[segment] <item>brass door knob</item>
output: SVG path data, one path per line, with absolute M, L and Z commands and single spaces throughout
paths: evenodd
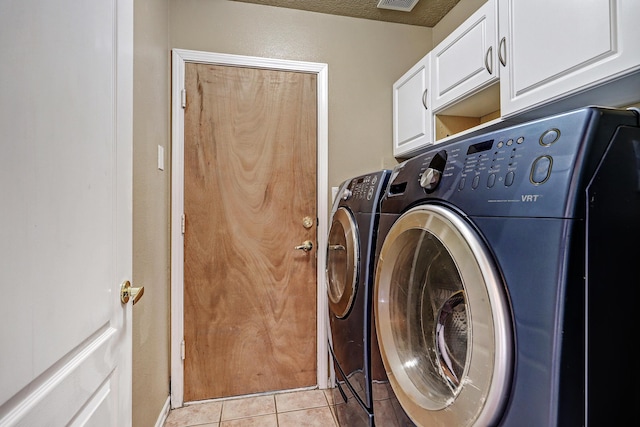
M 313 247 L 313 243 L 311 241 L 307 240 L 300 245 L 293 248 L 297 250 L 302 250 L 305 252 L 311 251 Z
M 307 229 L 311 228 L 313 226 L 314 222 L 312 218 L 308 216 L 307 216 L 303 218 L 302 223 L 304 228 Z
M 130 281 L 126 280 L 128 281 L 123 282 L 121 286 L 121 291 L 120 296 L 122 304 L 127 304 L 132 297 L 133 300 L 132 304 L 135 305 L 140 299 L 144 293 L 144 287 L 135 287 L 135 288 L 131 286 Z

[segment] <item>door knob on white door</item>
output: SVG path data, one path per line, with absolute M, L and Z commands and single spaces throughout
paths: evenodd
M 132 297 L 133 300 L 132 304 L 135 305 L 140 299 L 144 293 L 144 287 L 132 287 L 129 280 L 123 282 L 121 286 L 121 290 L 120 297 L 122 303 L 127 304 Z

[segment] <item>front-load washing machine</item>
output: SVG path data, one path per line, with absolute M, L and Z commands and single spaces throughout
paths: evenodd
M 622 425 L 635 417 L 640 373 L 635 354 L 635 308 L 640 272 L 637 249 L 640 239 L 640 131 L 637 111 L 589 107 L 433 146 L 432 150 L 399 164 L 394 170 L 381 204 L 375 280 L 375 311 L 376 329 L 384 364 L 394 392 L 408 416 L 418 426 L 504 426 L 517 427 Z
M 373 426 L 373 407 L 371 387 L 371 325 L 373 314 L 372 306 L 374 254 L 380 198 L 385 189 L 390 173 L 388 169 L 348 179 L 340 187 L 332 209 L 332 220 L 328 238 L 326 275 L 328 292 L 330 325 L 329 346 L 332 357 L 335 382 L 333 404 L 334 412 L 341 426 Z

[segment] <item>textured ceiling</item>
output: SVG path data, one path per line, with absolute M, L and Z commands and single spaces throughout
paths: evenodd
M 336 15 L 405 24 L 429 27 L 435 26 L 460 0 L 419 0 L 410 12 L 382 9 L 377 7 L 379 0 L 233 0 L 242 2 L 289 8 Z

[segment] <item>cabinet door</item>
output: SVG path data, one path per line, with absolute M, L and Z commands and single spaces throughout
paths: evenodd
M 497 7 L 496 0 L 489 0 L 445 39 L 431 52 L 432 66 L 432 78 L 431 82 L 433 110 L 437 111 L 468 96 L 473 94 L 498 80 L 497 45 L 498 30 L 497 25 Z
M 430 69 L 430 55 L 428 54 L 393 84 L 393 151 L 395 157 L 404 157 L 433 142 L 432 131 L 432 114 L 430 104 L 430 96 L 428 88 Z
M 500 80 L 502 116 L 507 116 L 523 110 L 542 105 L 599 85 L 627 74 L 639 68 L 640 60 L 640 2 L 636 0 L 562 0 L 499 0 L 499 29 L 500 33 L 499 56 L 502 66 Z M 602 103 L 606 99 L 585 99 L 591 103 Z

